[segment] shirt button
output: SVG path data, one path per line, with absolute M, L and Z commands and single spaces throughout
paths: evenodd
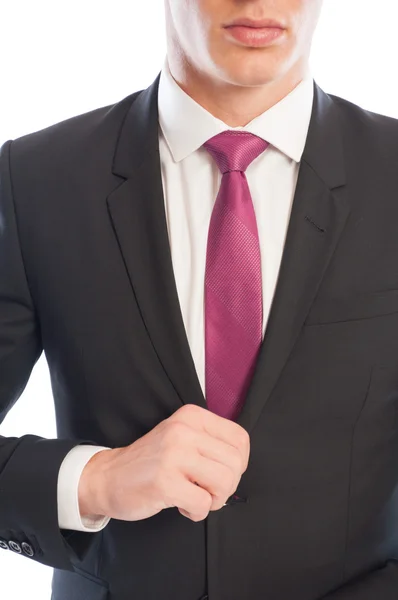
M 33 557 L 35 553 L 31 545 L 25 542 L 24 542 L 21 544 L 24 554 L 30 557 Z
M 19 554 L 23 553 L 22 552 L 20 544 L 14 541 L 10 540 L 9 543 L 9 548 L 13 551 Z

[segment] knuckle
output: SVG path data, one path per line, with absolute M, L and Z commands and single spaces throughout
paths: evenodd
M 210 509 L 212 511 L 216 511 L 221 509 L 224 505 L 226 500 L 229 496 L 220 496 L 218 495 L 213 497 L 212 502 Z
M 169 423 L 166 430 L 164 437 L 166 444 L 174 445 L 180 443 L 186 439 L 187 431 L 188 428 L 186 424 L 180 421 L 174 420 Z
M 245 449 L 249 448 L 250 444 L 250 437 L 248 433 L 244 428 L 240 428 L 238 435 L 238 439 L 240 443 Z
M 208 493 L 206 492 L 202 494 L 201 495 L 196 504 L 196 508 L 195 513 L 196 514 L 201 516 L 201 519 L 205 518 L 208 514 L 211 508 L 212 502 L 212 496 Z
M 201 506 L 200 507 L 203 512 L 208 513 L 210 509 L 212 502 L 212 496 L 208 492 L 204 492 L 206 493 L 202 494 Z
M 201 409 L 202 408 L 197 405 L 193 404 L 186 404 L 179 409 L 178 409 L 177 413 L 181 414 L 188 417 L 196 415 Z

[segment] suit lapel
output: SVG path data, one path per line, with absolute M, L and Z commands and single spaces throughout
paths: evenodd
M 157 93 L 159 80 L 159 75 L 152 85 L 137 96 L 130 109 L 121 132 L 114 160 L 113 172 L 125 179 L 107 198 L 109 212 L 132 287 L 144 322 L 155 351 L 181 402 L 197 404 L 206 408 L 205 401 L 192 357 L 182 317 L 174 275 L 165 214 L 158 141 Z
M 300 165 L 296 189 L 277 283 L 268 321 L 255 372 L 245 403 L 237 422 L 251 433 L 266 402 L 270 396 L 292 351 L 331 258 L 336 247 L 349 213 L 349 206 L 345 193 L 345 178 L 343 148 L 337 112 L 332 100 L 314 83 L 314 105 L 306 144 Z
M 109 212 L 131 284 L 154 349 L 181 402 L 206 406 L 187 338 L 180 308 L 172 263 L 165 212 L 159 153 L 157 95 L 159 80 L 159 74 L 152 85 L 137 96 L 128 113 L 121 131 L 115 154 L 113 172 L 123 178 L 122 182 L 107 198 Z M 237 421 L 250 432 L 255 425 L 290 355 L 339 239 L 349 212 L 344 186 L 345 182 L 343 148 L 336 106 L 330 98 L 315 84 L 314 103 L 307 141 L 300 167 L 296 190 L 277 284 L 265 334 L 255 372 L 244 407 Z

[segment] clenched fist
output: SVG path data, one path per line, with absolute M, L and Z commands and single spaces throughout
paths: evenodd
M 152 516 L 167 508 L 177 507 L 182 515 L 194 521 L 204 520 L 210 511 L 220 509 L 237 488 L 242 475 L 247 470 L 250 448 L 250 439 L 245 429 L 233 422 L 196 405 L 184 405 L 170 417 L 160 423 L 152 430 L 127 447 L 99 451 L 88 463 L 82 474 L 79 485 L 79 503 L 81 515 L 102 515 L 121 520 L 132 521 L 141 520 Z

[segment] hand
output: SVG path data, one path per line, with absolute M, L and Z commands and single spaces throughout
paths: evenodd
M 236 490 L 242 475 L 247 469 L 250 449 L 250 440 L 247 431 L 234 422 L 196 405 L 184 405 L 170 417 L 160 423 L 152 430 L 127 447 L 104 450 L 93 456 L 84 469 L 79 484 L 79 505 L 82 516 L 95 514 L 128 521 L 141 520 L 152 516 L 167 508 L 178 507 L 180 513 L 193 521 L 202 521 L 212 511 L 220 509 Z

